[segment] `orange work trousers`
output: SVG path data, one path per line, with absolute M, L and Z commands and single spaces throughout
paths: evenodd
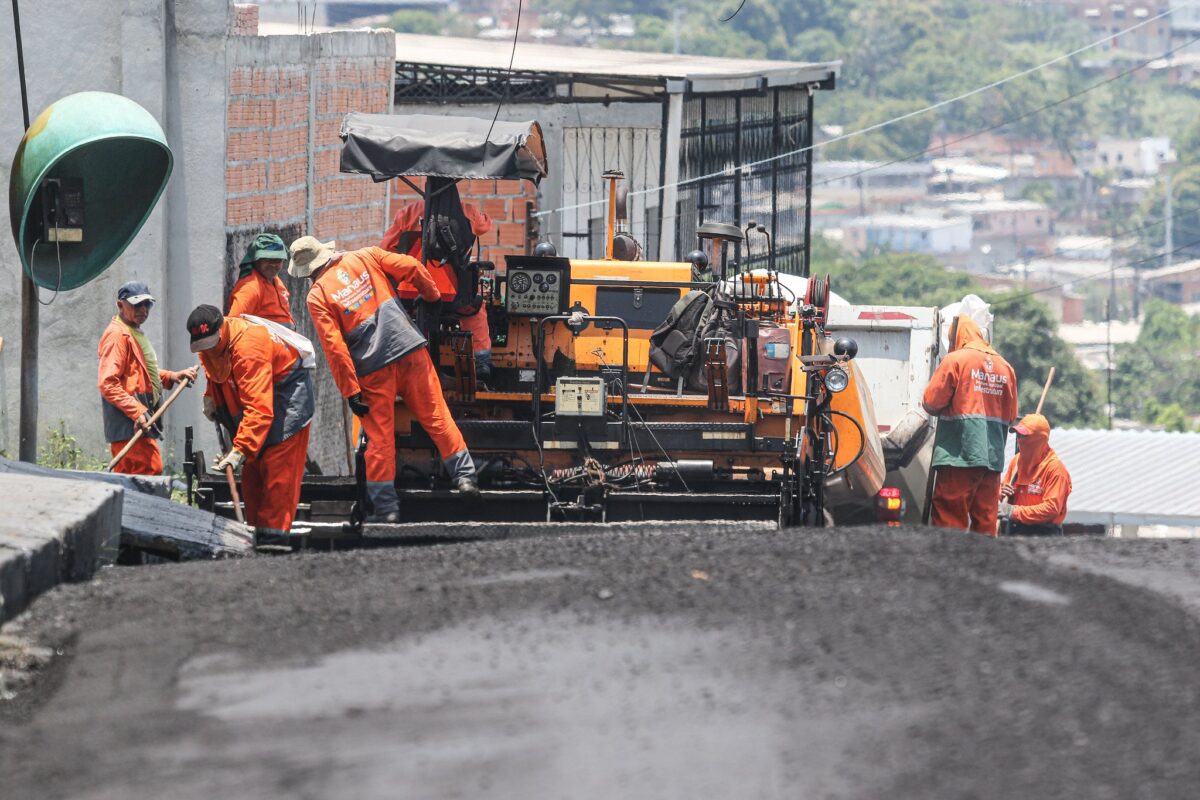
M 311 425 L 307 425 L 284 441 L 263 448 L 256 456 L 247 458 L 242 467 L 241 480 L 246 522 L 260 531 L 279 533 L 289 533 L 299 501 Z
M 936 527 L 963 529 L 994 537 L 997 533 L 997 521 L 1001 482 L 1001 473 L 992 471 L 984 467 L 956 467 L 942 466 L 936 468 L 935 487 L 932 500 L 931 524 Z
M 130 451 L 113 467 L 113 472 L 136 475 L 148 475 L 161 476 L 163 472 L 163 464 L 160 451 L 156 440 L 143 437 L 138 440 Z M 112 457 L 114 457 L 125 447 L 129 439 L 110 443 Z
M 440 382 L 426 348 L 423 347 L 359 379 L 362 399 L 370 409 L 362 421 L 368 440 L 365 456 L 367 482 L 393 482 L 396 475 L 395 420 L 395 401 L 399 395 L 418 421 L 433 440 L 443 460 L 467 450 L 466 443 L 446 404 Z

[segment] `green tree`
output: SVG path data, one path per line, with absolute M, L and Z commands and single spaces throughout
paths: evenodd
M 384 25 L 400 33 L 410 33 L 428 35 L 441 35 L 443 31 L 443 22 L 439 14 L 423 10 L 402 10 L 393 14 Z
M 1040 300 L 1028 294 L 1006 293 L 987 298 L 992 304 L 994 319 L 993 343 L 997 350 L 1012 366 L 1018 377 L 1019 410 L 1022 415 L 1034 411 L 1051 366 L 1056 372 L 1054 382 L 1047 396 L 1043 413 L 1054 427 L 1092 427 L 1101 425 L 1103 404 L 1096 377 L 1078 362 L 1071 347 L 1057 335 L 1057 325 L 1048 306 Z
M 980 294 L 993 303 L 994 322 L 993 341 L 997 350 L 1012 365 L 1017 375 L 1021 413 L 1033 412 L 1051 365 L 1056 368 L 1056 378 L 1043 410 L 1054 426 L 1086 427 L 1100 424 L 1102 402 L 1096 380 L 1077 360 L 1071 347 L 1056 334 L 1057 326 L 1047 304 L 1027 294 L 1002 294 L 989 298 L 969 274 L 947 270 L 930 256 L 901 253 L 878 253 L 857 261 L 820 236 L 815 238 L 813 252 L 813 274 L 830 274 L 832 290 L 853 304 L 944 306 L 962 299 L 968 293 Z
M 1182 309 L 1157 299 L 1146 302 L 1142 328 L 1135 343 L 1117 346 L 1113 383 L 1113 401 L 1118 415 L 1158 424 L 1164 407 L 1177 404 L 1185 416 L 1200 415 L 1200 324 L 1200 319 L 1188 316 Z

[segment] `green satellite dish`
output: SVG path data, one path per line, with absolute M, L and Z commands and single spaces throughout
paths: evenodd
M 24 272 L 40 287 L 65 291 L 86 284 L 113 264 L 138 233 L 161 196 L 172 169 L 173 157 L 160 126 L 151 114 L 130 99 L 106 92 L 84 92 L 66 96 L 46 108 L 33 122 L 17 150 L 10 173 L 10 215 L 13 233 Z

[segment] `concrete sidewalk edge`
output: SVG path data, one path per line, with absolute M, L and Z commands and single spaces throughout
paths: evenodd
M 86 580 L 94 575 L 98 567 L 115 560 L 120 539 L 124 488 L 106 483 L 17 474 L 0 474 L 0 495 L 5 501 L 0 506 L 0 624 L 22 612 L 40 594 L 63 582 Z

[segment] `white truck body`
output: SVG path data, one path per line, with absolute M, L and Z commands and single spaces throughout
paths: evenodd
M 901 488 L 906 502 L 906 521 L 919 522 L 924 504 L 931 459 L 934 423 L 921 407 L 922 396 L 940 356 L 938 335 L 940 322 L 939 309 L 932 307 L 921 307 L 844 304 L 838 297 L 829 307 L 826 329 L 831 336 L 852 338 L 858 343 L 858 354 L 855 360 L 868 383 L 888 470 L 886 485 Z

